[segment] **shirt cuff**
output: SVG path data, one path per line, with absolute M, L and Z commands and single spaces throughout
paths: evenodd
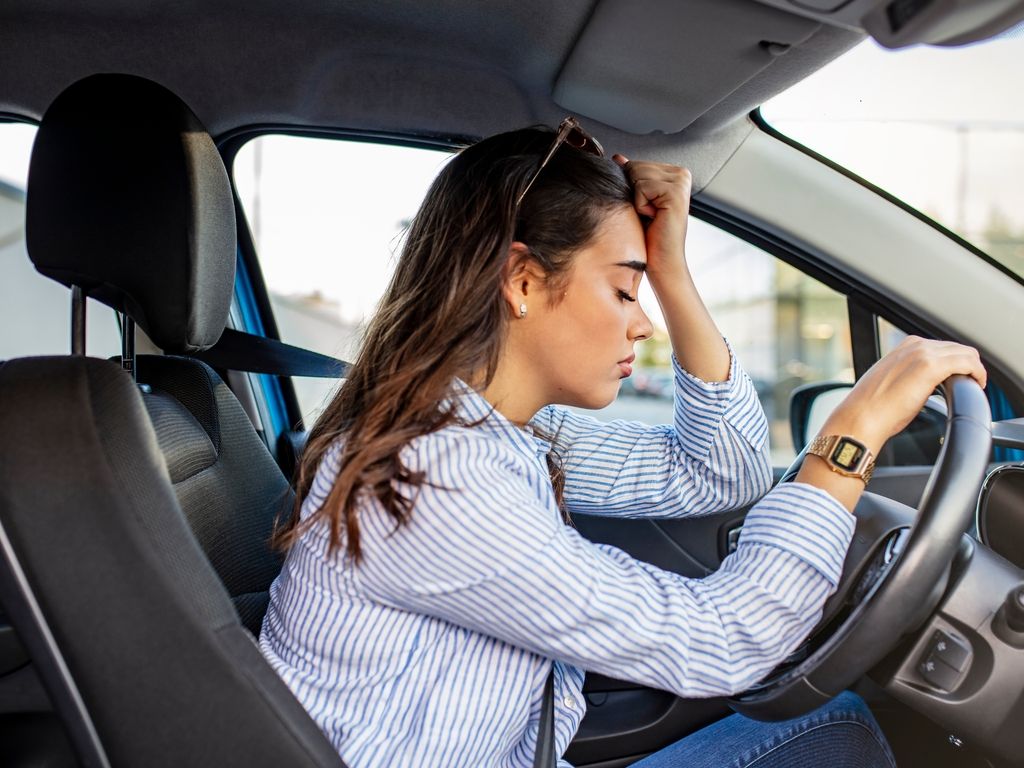
M 768 424 L 752 381 L 739 365 L 731 346 L 726 342 L 730 357 L 730 366 L 727 380 L 718 382 L 706 382 L 685 370 L 673 353 L 671 358 L 675 376 L 676 398 L 675 427 L 687 453 L 702 460 L 706 457 L 717 434 L 720 422 L 724 419 L 757 451 L 763 450 L 768 440 Z
M 820 572 L 835 587 L 838 583 L 855 526 L 855 517 L 833 497 L 825 491 L 809 484 L 792 482 L 778 485 L 751 509 L 743 525 L 739 545 L 760 544 L 774 547 L 790 552 Z

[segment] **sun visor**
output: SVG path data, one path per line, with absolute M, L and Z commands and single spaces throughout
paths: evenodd
M 600 0 L 562 69 L 553 92 L 554 101 L 571 112 L 593 118 L 618 129 L 639 134 L 680 132 L 742 85 L 767 69 L 790 49 L 805 42 L 821 25 L 816 21 L 742 0 Z

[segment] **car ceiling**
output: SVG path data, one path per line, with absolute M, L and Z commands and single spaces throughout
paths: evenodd
M 380 0 L 373 2 L 346 0 L 177 0 L 96 0 L 85 5 L 58 0 L 6 0 L 0 9 L 0 111 L 37 120 L 64 86 L 94 72 L 125 72 L 152 78 L 176 92 L 193 108 L 215 137 L 255 125 L 313 126 L 430 137 L 475 137 L 539 122 L 554 124 L 568 111 L 583 116 L 608 147 L 657 159 L 693 154 L 697 182 L 707 179 L 750 128 L 739 117 L 862 40 L 862 35 L 745 0 Z

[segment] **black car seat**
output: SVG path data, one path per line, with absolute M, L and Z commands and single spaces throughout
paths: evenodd
M 32 657 L 83 764 L 137 766 L 226 765 L 344 765 L 333 748 L 260 654 L 253 640 L 279 560 L 266 545 L 275 515 L 290 501 L 287 483 L 233 395 L 209 366 L 184 357 L 145 356 L 135 360 L 139 382 L 117 363 L 77 355 L 11 360 L 0 366 L 0 599 Z M 71 85 L 48 109 L 38 131 L 30 168 L 27 225 L 28 252 L 40 272 L 108 304 L 138 322 L 157 346 L 170 353 L 192 353 L 214 345 L 225 325 L 233 287 L 235 240 L 233 204 L 226 172 L 212 141 L 191 111 L 169 91 L 139 77 L 100 74 Z
M 52 104 L 38 132 L 30 167 L 26 229 L 28 252 L 38 271 L 111 306 L 139 324 L 157 346 L 169 353 L 194 353 L 214 345 L 224 328 L 233 292 L 236 246 L 233 200 L 222 161 L 201 123 L 175 95 L 148 80 L 128 76 L 100 75 L 75 83 Z M 280 559 L 267 544 L 276 515 L 293 502 L 289 486 L 235 397 L 211 368 L 188 357 L 139 356 L 134 367 L 179 501 L 198 541 L 234 601 L 245 625 L 256 635 L 267 603 L 267 588 L 280 569 Z

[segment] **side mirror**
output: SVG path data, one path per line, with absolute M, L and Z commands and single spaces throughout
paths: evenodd
M 945 431 L 946 413 L 945 401 L 938 397 L 930 397 L 919 415 L 900 433 L 889 440 L 883 448 L 878 460 L 879 466 L 921 466 L 934 464 L 938 457 Z M 832 381 L 804 385 L 795 389 L 790 396 L 790 425 L 794 448 L 798 450 L 809 442 L 812 437 L 818 433 L 831 413 L 842 401 L 854 386 L 849 383 Z
M 844 382 L 829 381 L 802 385 L 794 389 L 790 396 L 790 426 L 794 449 L 798 452 L 802 447 L 807 445 L 812 437 L 817 435 L 827 418 L 853 388 L 852 384 Z

